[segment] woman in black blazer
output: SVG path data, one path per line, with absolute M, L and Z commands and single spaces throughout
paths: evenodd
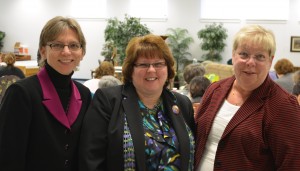
M 74 171 L 78 170 L 78 149 L 79 135 L 83 118 L 90 103 L 91 97 L 89 89 L 77 82 L 70 80 L 74 70 L 79 64 L 85 54 L 86 48 L 86 42 L 84 36 L 78 23 L 73 19 L 61 17 L 55 17 L 47 22 L 42 31 L 40 36 L 39 51 L 44 61 L 44 65 L 40 70 L 37 75 L 32 76 L 16 82 L 7 89 L 0 107 L 0 170 L 21 171 Z
M 81 136 L 79 154 L 80 158 L 79 162 L 81 171 L 104 171 L 138 170 L 142 171 L 147 170 L 180 170 L 184 171 L 193 170 L 194 138 L 193 134 L 194 130 L 194 121 L 192 104 L 187 97 L 178 93 L 172 92 L 166 88 L 169 82 L 175 76 L 174 65 L 174 59 L 168 47 L 164 41 L 160 36 L 150 35 L 133 38 L 129 43 L 126 50 L 126 57 L 122 69 L 124 85 L 108 88 L 98 89 L 95 94 L 90 107 L 85 117 Z

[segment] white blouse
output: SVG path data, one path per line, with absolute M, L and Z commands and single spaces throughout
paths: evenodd
M 216 152 L 218 144 L 223 133 L 227 125 L 231 119 L 241 106 L 236 106 L 232 104 L 231 104 L 226 100 L 225 100 L 218 112 L 213 122 L 212 127 L 207 140 L 204 151 L 203 156 L 197 169 L 197 171 L 213 171 Z

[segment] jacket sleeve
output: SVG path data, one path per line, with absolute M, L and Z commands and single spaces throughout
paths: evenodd
M 108 130 L 109 124 L 113 110 L 112 104 L 110 102 L 103 92 L 103 91 L 99 89 L 96 92 L 94 96 L 91 104 L 85 116 L 82 129 L 79 147 L 79 171 L 103 171 L 108 169 L 106 165 L 107 161 L 108 137 Z
M 270 111 L 276 116 L 268 123 L 266 123 L 266 132 L 267 132 L 266 136 L 272 153 L 274 157 L 276 169 L 279 170 L 289 171 L 292 170 L 299 170 L 300 166 L 300 153 L 299 155 L 300 149 L 300 138 L 299 134 L 300 130 L 300 107 L 297 102 L 297 101 L 294 97 L 290 96 L 289 100 L 282 100 L 277 106 L 270 109 Z
M 177 97 L 179 100 L 180 105 L 184 112 L 183 111 L 183 116 L 185 121 L 190 128 L 194 135 L 195 135 L 195 126 L 194 113 L 192 104 L 190 100 L 187 96 L 183 95 L 177 95 Z
M 26 154 L 27 144 L 28 144 L 30 124 L 32 116 L 32 108 L 30 96 L 23 86 L 16 84 L 12 84 L 7 90 L 0 106 L 0 170 L 4 170 L 19 171 L 25 170 Z

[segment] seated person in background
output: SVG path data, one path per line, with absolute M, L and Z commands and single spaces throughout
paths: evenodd
M 189 97 L 193 105 L 194 113 L 194 117 L 196 113 L 199 105 L 200 105 L 201 100 L 204 93 L 207 88 L 211 83 L 211 81 L 207 78 L 204 76 L 196 76 L 190 81 L 189 88 Z
M 4 54 L 0 52 L 0 67 L 5 64 L 3 62 L 2 59 L 4 58 Z
M 296 96 L 299 104 L 300 106 L 300 70 L 299 70 L 295 72 L 293 77 L 294 81 L 295 85 L 294 83 L 292 94 Z
M 37 54 L 37 65 L 40 67 L 44 65 L 43 62 L 41 55 L 38 49 Z
M 300 83 L 300 70 L 296 71 L 295 71 L 293 75 L 293 80 L 295 84 L 296 84 Z
M 300 83 L 297 83 L 299 84 L 295 84 L 293 87 L 293 91 L 292 94 L 296 96 L 299 104 L 300 106 Z
M 0 67 L 0 77 L 4 76 L 5 75 L 13 75 L 17 76 L 22 79 L 23 78 L 25 78 L 25 76 L 21 69 L 18 68 L 14 66 L 15 60 L 16 62 L 16 58 L 14 54 L 15 53 L 9 53 L 5 55 L 4 54 L 3 62 L 7 63 L 6 64 L 6 66 L 4 66 Z
M 123 83 L 120 80 L 115 77 L 111 75 L 107 75 L 102 77 L 101 77 L 98 83 L 98 87 L 101 88 L 110 87 L 120 85 Z
M 187 96 L 189 95 L 189 84 L 192 79 L 196 76 L 204 76 L 205 72 L 205 69 L 203 65 L 198 63 L 193 63 L 188 65 L 184 68 L 183 75 L 184 80 L 186 83 L 178 92 Z
M 190 82 L 189 87 L 190 95 L 190 99 L 192 103 L 200 103 L 201 99 L 207 88 L 211 83 L 209 79 L 204 76 L 195 76 Z
M 230 58 L 227 62 L 228 65 L 232 65 L 232 58 Z
M 272 80 L 274 80 L 278 79 L 278 77 L 276 71 L 269 71 L 269 76 L 270 76 Z
M 97 69 L 96 68 L 94 78 L 91 79 L 84 82 L 83 84 L 90 89 L 90 90 L 93 95 L 98 88 L 98 84 L 101 77 L 107 75 L 114 75 L 115 71 L 114 67 L 112 63 L 108 61 L 105 61 L 101 62 Z
M 278 60 L 275 65 L 274 68 L 278 76 L 278 79 L 274 80 L 275 82 L 288 92 L 291 93 L 292 93 L 293 85 L 294 85 L 293 78 L 294 66 L 290 60 L 284 58 L 279 60 Z

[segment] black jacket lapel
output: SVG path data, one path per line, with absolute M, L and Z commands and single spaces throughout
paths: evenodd
M 123 108 L 127 117 L 127 121 L 129 126 L 131 135 L 133 140 L 135 154 L 135 158 L 137 165 L 137 170 L 141 170 L 142 171 L 146 170 L 146 166 L 145 165 L 146 161 L 145 156 L 145 145 L 144 130 L 142 120 L 142 116 L 141 116 L 138 104 L 138 97 L 136 92 L 132 85 L 127 85 L 129 86 L 124 86 L 124 88 L 122 92 L 123 96 L 122 105 L 123 103 Z

